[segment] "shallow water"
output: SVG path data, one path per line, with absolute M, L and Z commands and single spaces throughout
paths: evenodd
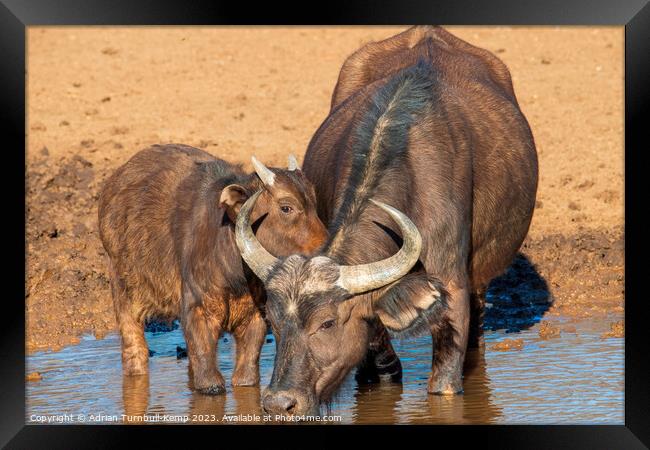
M 514 333 L 485 330 L 485 349 L 470 351 L 464 380 L 465 394 L 456 396 L 429 396 L 426 390 L 431 358 L 430 336 L 393 341 L 396 349 L 404 369 L 403 384 L 392 384 L 386 381 L 373 386 L 359 386 L 351 374 L 345 381 L 326 415 L 339 416 L 342 423 L 525 423 L 548 424 L 624 424 L 624 343 L 622 338 L 601 338 L 602 329 L 587 321 L 575 323 L 576 333 L 562 332 L 561 337 L 547 340 L 539 339 L 539 323 Z M 229 383 L 233 368 L 234 345 L 230 335 L 219 340 L 219 366 L 228 383 L 226 396 L 212 397 L 193 394 L 188 387 L 187 358 L 177 360 L 176 345 L 185 346 L 182 333 L 179 329 L 169 332 L 147 332 L 147 341 L 154 354 L 150 359 L 150 377 L 122 377 L 120 355 L 119 337 L 114 333 L 101 340 L 86 336 L 80 344 L 55 352 L 43 352 L 30 355 L 27 360 L 27 372 L 39 371 L 43 377 L 41 381 L 27 383 L 27 422 L 50 419 L 76 423 L 83 422 L 123 420 L 122 415 L 137 416 L 146 413 L 150 420 L 160 419 L 164 415 L 186 415 L 198 421 L 222 420 L 224 415 L 255 414 L 262 416 L 259 388 L 233 388 Z M 275 342 L 267 342 L 263 347 L 260 366 L 262 386 L 266 386 L 271 378 Z M 524 339 L 522 350 L 494 351 L 491 346 L 506 338 Z M 553 324 L 563 324 L 553 319 Z

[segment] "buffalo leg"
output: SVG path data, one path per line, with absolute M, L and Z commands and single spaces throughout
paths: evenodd
M 400 382 L 402 378 L 402 368 L 401 363 L 391 343 L 390 338 L 386 329 L 378 320 L 374 320 L 372 324 L 372 333 L 367 353 L 363 361 L 358 368 L 355 377 L 358 383 L 376 383 L 380 381 L 380 375 L 389 375 L 392 382 Z
M 136 320 L 133 316 L 130 311 L 122 311 L 119 315 L 118 319 L 122 348 L 122 365 L 124 374 L 129 375 L 143 375 L 148 373 L 148 359 L 149 358 L 148 349 L 144 335 L 144 323 Z
M 190 376 L 194 389 L 203 394 L 214 395 L 225 393 L 225 381 L 217 367 L 217 343 L 220 332 L 220 325 L 217 320 L 207 312 L 205 307 L 200 303 L 196 299 L 188 289 L 184 288 L 182 323 L 188 353 Z
M 470 318 L 469 327 L 468 348 L 479 348 L 483 341 L 483 326 L 484 310 L 486 289 L 480 289 L 471 295 L 470 300 Z
M 110 263 L 110 282 L 118 326 L 121 338 L 122 359 L 123 375 L 143 375 L 148 373 L 148 360 L 149 356 L 148 349 L 144 335 L 144 322 L 136 318 L 132 308 L 132 304 L 129 300 L 125 282 L 116 272 Z
M 469 291 L 466 286 L 449 283 L 446 287 L 448 294 L 448 320 L 432 326 L 433 352 L 432 371 L 428 384 L 428 393 L 439 394 L 449 394 L 462 393 L 463 389 L 462 382 L 462 374 L 468 339 L 470 309 L 469 304 Z
M 232 384 L 235 386 L 254 386 L 259 384 L 259 360 L 261 349 L 266 335 L 267 327 L 266 323 L 259 312 L 255 312 L 250 321 L 244 326 L 238 327 L 234 332 L 236 347 L 236 358 L 235 367 L 232 378 Z

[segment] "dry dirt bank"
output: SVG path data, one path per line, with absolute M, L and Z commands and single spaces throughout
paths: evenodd
M 405 28 L 365 27 L 85 28 L 77 27 L 33 27 L 28 30 L 27 225 L 28 272 L 26 282 L 27 350 L 54 348 L 74 342 L 85 331 L 102 335 L 115 327 L 101 244 L 97 238 L 96 198 L 103 179 L 138 150 L 153 143 L 179 142 L 201 147 L 218 156 L 247 164 L 252 153 L 270 165 L 285 165 L 287 153 L 296 152 L 300 161 L 310 137 L 327 114 L 331 95 L 342 61 L 363 43 L 388 37 Z M 544 277 L 556 302 L 547 314 L 603 318 L 603 331 L 609 330 L 610 313 L 622 318 L 624 296 L 623 237 L 623 28 L 557 27 L 448 27 L 451 32 L 498 55 L 510 67 L 517 96 L 535 135 L 540 163 L 538 202 L 529 236 L 522 251 Z

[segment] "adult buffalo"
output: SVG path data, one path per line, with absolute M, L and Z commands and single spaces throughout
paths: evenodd
M 258 359 L 267 329 L 262 310 L 264 294 L 258 279 L 244 267 L 235 244 L 234 222 L 241 207 L 251 193 L 262 190 L 263 195 L 253 214 L 259 239 L 276 255 L 308 254 L 320 246 L 326 238 L 326 230 L 316 213 L 314 189 L 298 168 L 294 157 L 290 157 L 288 170 L 267 168 L 253 157 L 256 174 L 247 174 L 238 166 L 230 164 L 196 148 L 174 144 L 151 147 L 141 151 L 114 172 L 102 189 L 99 200 L 99 226 L 100 236 L 109 258 L 111 288 L 121 338 L 123 370 L 128 375 L 146 374 L 148 369 L 148 350 L 144 335 L 144 322 L 153 318 L 170 320 L 180 317 L 187 345 L 192 387 L 201 393 L 218 394 L 225 391 L 224 379 L 218 370 L 216 356 L 217 340 L 222 332 L 233 332 L 236 344 L 236 359 L 232 385 L 254 385 L 259 383 Z
M 277 351 L 272 381 L 262 401 L 267 412 L 313 413 L 320 402 L 328 398 L 351 369 L 365 361 L 365 365 L 394 366 L 385 356 L 393 351 L 382 337 L 382 325 L 398 334 L 428 329 L 433 336 L 433 362 L 428 387 L 429 393 L 462 393 L 462 372 L 470 325 L 470 295 L 482 292 L 490 280 L 510 265 L 527 232 L 533 212 L 537 183 L 537 156 L 531 131 L 518 105 L 506 66 L 489 52 L 469 45 L 439 27 L 416 27 L 384 41 L 366 45 L 345 61 L 334 93 L 331 112 L 311 140 L 302 170 L 315 185 L 320 218 L 329 225 L 329 238 L 320 256 L 277 258 L 270 256 L 251 234 L 247 217 L 256 197 L 245 203 L 237 222 L 237 241 L 245 261 L 263 280 L 268 292 L 267 314 L 276 335 Z M 368 359 L 367 350 L 379 341 L 381 347 Z M 395 231 L 386 211 L 400 227 Z

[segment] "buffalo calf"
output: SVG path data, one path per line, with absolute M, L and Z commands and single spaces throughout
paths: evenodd
M 309 254 L 318 248 L 326 239 L 326 229 L 317 217 L 313 187 L 297 168 L 295 158 L 290 157 L 288 170 L 269 169 L 253 158 L 256 173 L 246 174 L 240 167 L 216 158 L 202 150 L 183 145 L 156 145 L 139 152 L 110 177 L 101 191 L 99 201 L 99 226 L 100 236 L 109 258 L 111 290 L 121 337 L 123 370 L 127 375 L 146 374 L 148 369 L 148 352 L 143 326 L 148 319 L 171 320 L 180 317 L 188 351 L 191 385 L 202 394 L 224 393 L 224 380 L 217 367 L 216 351 L 218 338 L 223 331 L 233 333 L 236 344 L 236 360 L 232 385 L 255 385 L 259 383 L 259 355 L 267 328 L 264 316 L 265 293 L 259 280 L 243 263 L 235 243 L 234 226 L 240 207 L 254 192 L 259 192 L 259 200 L 252 215 L 257 237 L 274 255 Z

